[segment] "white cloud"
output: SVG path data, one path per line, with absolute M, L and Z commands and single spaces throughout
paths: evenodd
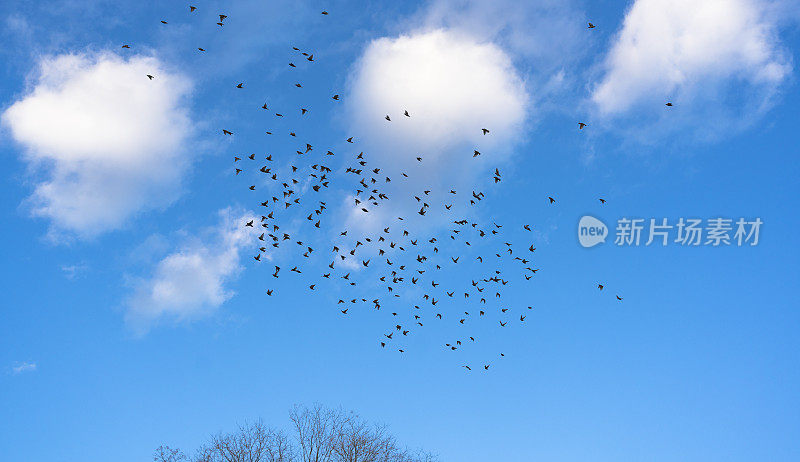
M 379 155 L 388 153 L 394 161 L 407 161 L 422 153 L 430 160 L 443 160 L 460 146 L 483 146 L 489 150 L 498 148 L 519 136 L 526 115 L 528 98 L 523 81 L 515 69 L 510 58 L 497 46 L 491 43 L 478 42 L 468 36 L 450 30 L 438 29 L 391 38 L 381 38 L 371 42 L 357 64 L 351 77 L 348 106 L 353 132 Z M 483 136 L 480 130 L 485 127 L 492 131 L 492 136 Z M 409 110 L 411 118 L 404 117 L 403 110 Z M 393 122 L 387 122 L 383 117 L 388 114 Z
M 14 365 L 11 369 L 12 374 L 16 375 L 27 372 L 34 372 L 37 368 L 37 364 L 34 362 L 22 362 Z
M 245 222 L 255 217 L 244 214 L 235 214 L 229 209 L 220 211 L 221 222 L 208 239 L 187 242 L 183 247 L 160 260 L 154 270 L 151 278 L 138 283 L 133 295 L 126 303 L 126 320 L 137 332 L 143 332 L 163 318 L 173 321 L 186 321 L 208 315 L 230 298 L 234 293 L 225 286 L 240 270 L 240 251 L 253 240 L 254 228 L 244 227 Z
M 623 26 L 604 62 L 604 75 L 593 91 L 592 100 L 603 115 L 617 115 L 645 106 L 660 110 L 668 99 L 677 102 L 683 114 L 697 112 L 707 116 L 710 105 L 716 107 L 729 103 L 739 106 L 747 105 L 748 112 L 763 109 L 773 92 L 791 70 L 788 60 L 781 50 L 774 22 L 769 20 L 765 4 L 758 0 L 636 0 L 626 15 Z
M 422 20 L 427 29 L 446 28 L 468 34 L 480 41 L 490 41 L 498 44 L 514 54 L 535 60 L 535 72 L 544 72 L 548 74 L 582 56 L 586 48 L 586 40 L 584 14 L 569 0 L 538 0 L 534 2 L 514 0 L 433 0 L 424 10 Z M 552 40 L 556 35 L 559 40 Z
M 186 77 L 169 71 L 154 57 L 136 56 L 126 59 L 110 53 L 97 54 L 70 54 L 47 58 L 40 62 L 37 78 L 29 92 L 2 113 L 2 121 L 13 137 L 24 149 L 25 157 L 34 171 L 43 171 L 46 178 L 38 181 L 30 202 L 33 214 L 51 219 L 51 232 L 66 231 L 86 238 L 121 227 L 135 213 L 169 205 L 178 195 L 187 157 L 185 144 L 190 134 L 190 122 L 184 102 L 191 85 Z M 156 76 L 152 81 L 147 78 L 147 73 Z

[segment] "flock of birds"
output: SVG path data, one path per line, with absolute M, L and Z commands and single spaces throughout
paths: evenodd
M 464 218 L 472 207 L 479 207 L 487 196 L 479 190 L 463 193 L 444 185 L 416 190 L 414 172 L 424 171 L 424 155 L 414 157 L 418 168 L 390 173 L 363 152 L 350 155 L 350 160 L 338 161 L 344 156 L 302 141 L 287 165 L 270 155 L 257 159 L 256 154 L 233 156 L 234 175 L 239 179 L 254 175 L 256 179 L 245 183 L 248 190 L 264 194 L 256 201 L 263 211 L 258 218 L 248 220 L 241 226 L 257 229 L 257 251 L 253 258 L 256 263 L 272 262 L 271 276 L 276 284 L 285 276 L 314 275 L 306 289 L 314 291 L 320 288 L 333 295 L 341 316 L 348 316 L 359 306 L 390 313 L 392 321 L 378 341 L 379 347 L 405 353 L 405 339 L 430 323 L 450 322 L 458 334 L 442 343 L 443 348 L 452 351 L 466 349 L 478 340 L 473 328 L 480 322 L 493 323 L 499 330 L 514 324 L 524 324 L 531 306 L 515 308 L 504 302 L 503 291 L 508 283 L 532 280 L 538 270 L 532 262 L 536 247 L 530 242 L 520 245 L 513 243 L 513 234 L 533 236 L 531 225 L 524 224 L 514 233 L 506 233 L 507 228 L 494 222 L 480 223 Z M 353 211 L 366 217 L 384 209 L 381 224 L 332 232 L 333 224 L 327 221 L 328 203 L 326 194 L 333 195 L 332 183 L 348 182 L 343 189 L 350 189 Z M 300 73 L 299 62 L 315 63 L 314 53 L 293 46 L 289 67 Z M 495 167 L 488 180 L 489 185 L 500 183 L 504 175 Z M 492 359 L 477 364 L 461 364 L 466 371 L 474 367 L 490 370 Z M 285 114 L 272 111 L 265 102 L 260 108 L 281 119 Z M 219 13 L 217 26 L 224 27 L 227 16 Z M 308 107 L 296 107 L 302 118 L 308 113 Z M 333 105 L 342 100 L 338 93 L 329 98 Z M 221 129 L 222 136 L 234 136 L 234 130 Z M 285 263 L 292 254 L 302 263 Z M 401 118 L 412 118 L 413 114 L 404 108 Z M 491 129 L 479 128 L 483 136 L 491 136 Z M 315 242 L 325 241 L 330 248 L 323 250 Z M 356 136 L 350 136 L 344 142 L 356 145 Z M 388 113 L 384 118 L 387 124 L 396 123 Z M 442 232 L 442 217 L 446 217 L 447 230 Z M 272 296 L 275 288 L 266 288 L 266 296 Z M 396 194 L 409 196 L 391 201 Z M 246 83 L 240 82 L 234 88 L 243 89 Z M 588 125 L 579 121 L 578 128 L 582 130 Z M 196 6 L 189 6 L 189 13 L 197 12 Z M 549 204 L 556 204 L 556 198 L 548 197 Z M 294 82 L 295 88 L 303 88 L 302 82 Z M 297 139 L 296 131 L 291 131 L 288 136 Z M 472 158 L 482 155 L 475 148 Z M 400 216 L 385 219 L 390 212 Z M 494 358 L 505 357 L 501 351 Z

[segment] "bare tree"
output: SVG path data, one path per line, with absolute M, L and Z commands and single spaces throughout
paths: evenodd
M 429 462 L 433 458 L 423 453 L 417 455 L 411 454 L 407 450 L 400 448 L 393 436 L 389 434 L 386 426 L 379 424 L 371 424 L 354 414 L 350 414 L 342 421 L 334 448 L 335 462 Z
M 153 458 L 154 462 L 175 462 L 186 461 L 187 459 L 186 455 L 178 449 L 172 449 L 168 446 L 162 445 L 157 448 L 154 454 Z
M 196 462 L 292 462 L 294 458 L 291 445 L 284 433 L 275 431 L 264 426 L 260 420 L 254 423 L 241 425 L 237 432 L 212 436 L 209 442 L 200 449 L 195 459 Z
M 311 408 L 296 406 L 289 413 L 295 435 L 294 442 L 282 431 L 276 431 L 267 427 L 260 421 L 242 425 L 233 433 L 222 433 L 212 436 L 191 461 L 196 462 L 435 462 L 436 458 L 428 453 L 419 452 L 413 453 L 400 447 L 385 425 L 371 424 L 355 414 L 316 405 Z M 181 451 L 161 445 L 154 454 L 154 462 L 181 462 L 190 460 Z
M 295 428 L 302 462 L 333 462 L 334 447 L 342 425 L 345 418 L 340 411 L 324 408 L 318 404 L 311 408 L 296 406 L 290 411 L 290 418 Z

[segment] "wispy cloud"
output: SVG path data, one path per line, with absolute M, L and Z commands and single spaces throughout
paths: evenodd
M 194 320 L 211 314 L 234 294 L 226 285 L 240 270 L 240 252 L 253 238 L 255 228 L 245 227 L 244 223 L 255 218 L 247 214 L 233 212 L 230 208 L 219 211 L 220 223 L 207 233 L 208 237 L 204 239 L 189 240 L 176 250 L 162 258 L 157 264 L 150 277 L 139 281 L 135 285 L 134 292 L 126 303 L 126 321 L 136 333 L 144 333 L 155 324 L 163 320 L 177 322 Z
M 33 372 L 37 370 L 37 364 L 34 362 L 20 362 L 15 364 L 15 365 L 11 367 L 11 371 L 12 375 L 16 375 L 29 372 Z
M 89 269 L 88 265 L 84 263 L 77 263 L 79 264 L 66 265 L 62 265 L 61 269 L 65 277 L 69 280 L 74 280 L 80 277 L 84 273 Z
M 121 227 L 136 213 L 167 206 L 178 196 L 187 161 L 187 141 L 192 130 L 185 103 L 191 84 L 186 77 L 170 71 L 156 57 L 134 56 L 126 59 L 111 53 L 95 54 L 68 54 L 42 59 L 35 79 L 29 91 L 2 114 L 2 121 L 13 137 L 24 149 L 24 159 L 29 163 L 36 187 L 29 201 L 33 214 L 51 219 L 51 236 L 64 232 L 86 238 Z M 156 76 L 152 81 L 147 78 L 147 74 Z

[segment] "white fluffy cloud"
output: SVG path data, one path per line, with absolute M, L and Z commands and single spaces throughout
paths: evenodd
M 221 222 L 208 239 L 189 241 L 181 248 L 166 256 L 158 262 L 151 277 L 138 283 L 132 296 L 127 303 L 126 321 L 137 331 L 142 332 L 163 318 L 173 321 L 183 321 L 199 318 L 212 312 L 234 294 L 224 286 L 240 271 L 240 252 L 248 243 L 252 243 L 254 228 L 244 227 L 244 223 L 255 217 L 244 214 L 235 214 L 229 209 L 220 211 Z
M 438 29 L 432 31 L 375 40 L 369 44 L 351 76 L 348 106 L 354 134 L 371 147 L 389 152 L 396 158 L 402 152 L 409 159 L 423 152 L 431 160 L 442 156 L 462 144 L 495 147 L 518 137 L 526 114 L 528 98 L 523 81 L 515 69 L 510 58 L 498 47 L 491 43 L 478 42 L 468 36 L 450 30 Z M 480 130 L 485 127 L 492 130 L 492 136 L 483 136 Z M 403 110 L 408 110 L 412 117 L 404 117 Z M 387 122 L 383 117 L 388 114 L 393 122 Z
M 188 78 L 168 71 L 155 57 L 135 56 L 127 59 L 108 53 L 97 55 L 72 54 L 46 58 L 41 61 L 36 80 L 29 91 L 2 114 L 2 121 L 13 137 L 24 149 L 25 157 L 34 171 L 44 174 L 30 199 L 33 214 L 51 219 L 51 231 L 67 231 L 83 237 L 89 237 L 121 227 L 134 213 L 169 205 L 177 196 L 186 162 L 185 143 L 190 134 L 190 121 L 183 103 L 190 89 Z M 148 80 L 147 74 L 155 75 L 155 80 Z
M 767 18 L 765 6 L 758 0 L 636 0 L 626 15 L 623 26 L 605 60 L 603 78 L 594 89 L 592 99 L 602 114 L 610 115 L 621 114 L 641 105 L 662 108 L 665 100 L 679 101 L 684 108 L 694 103 L 698 106 L 723 98 L 730 85 L 736 85 L 736 98 L 753 97 L 756 108 L 762 104 L 789 73 L 791 67 L 780 48 L 775 25 Z M 742 92 L 742 86 L 752 93 Z

